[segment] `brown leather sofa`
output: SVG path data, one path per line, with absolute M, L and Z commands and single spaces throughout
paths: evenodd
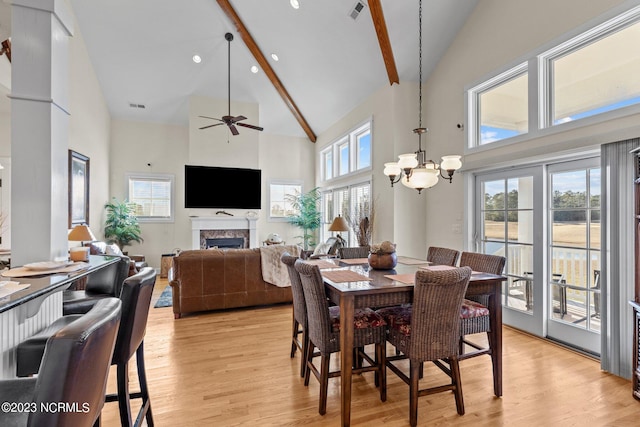
M 215 249 L 183 251 L 173 259 L 173 278 L 170 283 L 173 293 L 173 312 L 176 319 L 180 318 L 183 313 L 188 313 L 212 310 L 265 305 L 292 301 L 291 287 L 279 287 L 263 281 L 261 262 L 261 253 L 259 248 L 251 249 L 231 249 L 225 250 Z

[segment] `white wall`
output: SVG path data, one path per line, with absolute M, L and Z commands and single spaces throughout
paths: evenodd
M 461 31 L 428 80 L 424 97 L 432 151 L 435 158 L 450 153 L 462 154 L 464 150 L 464 133 L 456 127 L 456 123 L 465 123 L 464 110 L 464 89 L 466 85 L 477 82 L 505 66 L 512 63 L 566 33 L 571 31 L 624 2 L 617 0 L 604 0 L 596 2 L 586 2 L 579 0 L 544 0 L 533 2 L 526 0 L 481 0 Z M 463 160 L 465 169 L 485 167 L 501 163 L 519 163 L 532 156 L 577 149 L 640 135 L 639 119 L 637 115 L 536 139 L 505 147 L 465 156 Z M 453 230 L 462 224 L 464 217 L 464 178 L 457 173 L 452 184 L 442 183 L 431 189 L 427 194 L 426 239 L 430 245 L 464 248 L 463 234 Z
M 342 119 L 318 136 L 316 151 L 318 159 L 320 151 L 358 125 L 369 118 L 373 119 L 372 143 L 373 147 L 373 169 L 370 173 L 372 178 L 372 191 L 376 212 L 373 240 L 375 244 L 388 239 L 396 243 L 399 255 L 422 257 L 426 257 L 426 248 L 424 240 L 415 238 L 425 234 L 424 216 L 425 212 L 424 195 L 398 184 L 392 189 L 389 180 L 383 173 L 385 162 L 397 161 L 397 154 L 417 151 L 418 145 L 418 138 L 411 130 L 418 127 L 417 99 L 417 84 L 403 83 L 399 85 L 383 87 L 365 100 Z M 325 184 L 330 187 L 339 187 L 351 178 L 335 180 Z M 320 168 L 316 172 L 316 183 L 320 184 Z
M 74 22 L 75 31 L 74 36 L 69 38 L 69 121 L 68 148 L 90 157 L 90 226 L 98 233 L 102 227 L 101 215 L 103 205 L 108 193 L 109 179 L 109 138 L 110 116 L 87 52 L 82 35 L 76 22 Z M 2 98 L 0 110 L 0 157 L 11 157 L 11 113 L 9 100 Z M 3 86 L 0 90 L 0 96 L 5 97 L 10 93 L 10 87 Z M 67 206 L 60 205 L 60 209 L 67 210 Z M 2 61 L 7 62 L 3 55 Z M 7 245 L 3 240 L 3 246 Z
M 289 242 L 296 242 L 293 238 L 299 232 L 292 226 L 285 223 L 272 223 L 267 221 L 268 183 L 270 179 L 291 179 L 304 180 L 304 188 L 312 188 L 315 170 L 313 166 L 314 146 L 305 138 L 281 136 L 239 127 L 240 136 L 229 135 L 226 125 L 203 130 L 197 129 L 213 122 L 196 116 L 203 115 L 219 117 L 227 112 L 227 101 L 193 96 L 190 103 L 190 123 L 189 127 L 170 125 L 113 120 L 111 128 L 111 166 L 110 171 L 111 197 L 124 198 L 126 194 L 125 174 L 129 172 L 148 172 L 175 175 L 175 221 L 171 223 L 141 223 L 143 244 L 134 244 L 127 250 L 132 254 L 144 254 L 150 265 L 159 269 L 162 254 L 172 252 L 174 248 L 191 249 L 191 223 L 188 216 L 214 216 L 217 209 L 184 209 L 184 164 L 215 166 L 253 168 L 262 169 L 262 208 L 258 213 L 257 231 L 259 241 L 265 240 L 269 233 L 276 232 Z M 232 115 L 246 115 L 248 123 L 259 123 L 257 104 L 232 103 Z M 235 215 L 244 216 L 247 211 L 238 209 L 225 209 Z M 228 182 L 221 182 L 214 185 L 236 185 Z
M 76 31 L 70 41 L 70 59 L 69 92 L 70 114 L 68 136 L 69 134 L 68 148 L 78 152 L 90 158 L 90 196 L 89 225 L 95 235 L 102 234 L 103 226 L 102 214 L 105 201 L 108 197 L 109 191 L 109 175 L 110 155 L 109 151 L 110 139 L 110 126 L 111 118 L 98 81 L 89 58 L 79 26 L 76 21 L 74 24 Z

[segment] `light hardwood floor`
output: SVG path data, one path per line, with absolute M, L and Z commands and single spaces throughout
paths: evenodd
M 326 416 L 318 415 L 318 382 L 312 377 L 307 388 L 299 376 L 299 352 L 294 359 L 290 359 L 291 305 L 278 305 L 262 308 L 203 313 L 174 320 L 171 308 L 151 308 L 145 343 L 147 372 L 155 425 L 160 426 L 317 426 L 340 425 L 339 378 L 330 380 Z M 493 395 L 491 365 L 488 356 L 470 359 L 460 363 L 466 415 L 457 416 L 453 395 L 449 393 L 421 397 L 419 403 L 419 425 L 462 426 L 640 426 L 640 403 L 632 398 L 630 382 L 601 371 L 598 362 L 545 341 L 505 327 L 504 332 L 504 396 L 498 399 Z M 388 399 L 383 404 L 373 383 L 373 372 L 353 377 L 352 425 L 408 426 L 408 387 L 389 370 L 388 375 Z M 103 412 L 103 426 L 119 426 L 117 403 L 106 403 Z M 443 378 L 434 366 L 425 365 L 425 381 Z M 167 284 L 166 279 L 158 279 L 152 305 Z M 137 390 L 135 363 L 131 363 L 131 388 Z M 115 391 L 115 368 L 111 369 L 108 391 Z

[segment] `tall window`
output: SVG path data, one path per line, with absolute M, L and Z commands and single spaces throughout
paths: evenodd
M 371 130 L 371 120 L 350 131 L 321 151 L 320 159 L 321 175 L 321 179 L 325 182 L 336 178 L 340 178 L 371 169 L 372 161 Z
M 371 207 L 371 183 L 367 181 L 348 186 L 324 191 L 322 193 L 322 214 L 321 241 L 326 241 L 327 238 L 333 235 L 328 229 L 335 217 L 339 214 L 346 218 L 354 218 L 362 213 L 369 214 Z M 347 246 L 359 246 L 355 235 L 351 231 L 339 233 L 347 242 Z
M 174 187 L 174 176 L 161 174 L 127 174 L 128 190 L 127 200 L 135 205 L 135 214 L 141 222 L 147 221 L 152 222 L 168 222 L 173 221 Z

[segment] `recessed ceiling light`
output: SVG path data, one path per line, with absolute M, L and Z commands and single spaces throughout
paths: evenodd
M 298 0 L 290 0 L 290 5 L 295 9 L 299 9 L 300 5 Z
M 199 55 L 195 54 L 192 58 L 193 62 L 198 64 L 199 63 L 202 61 L 201 57 Z
M 259 70 L 257 66 L 253 65 L 250 69 L 253 74 L 254 72 L 254 74 L 258 72 Z
M 278 54 L 272 53 L 271 52 L 271 56 L 274 61 L 278 61 L 279 59 L 277 55 Z

